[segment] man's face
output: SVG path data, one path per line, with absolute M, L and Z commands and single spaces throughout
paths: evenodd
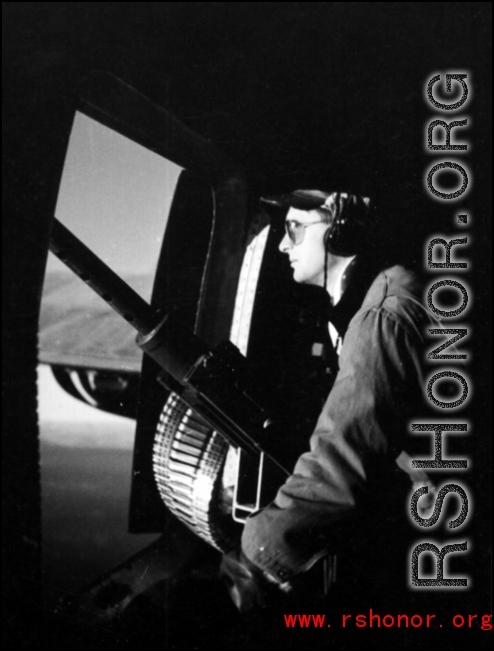
M 300 234 L 303 239 L 299 244 L 294 244 L 286 233 L 279 246 L 280 251 L 287 254 L 294 273 L 294 280 L 300 283 L 312 284 L 320 286 L 324 286 L 324 266 L 326 253 L 324 243 L 324 236 L 330 224 L 323 221 L 317 210 L 307 211 L 290 208 L 286 217 L 286 222 L 293 222 L 293 226 Z

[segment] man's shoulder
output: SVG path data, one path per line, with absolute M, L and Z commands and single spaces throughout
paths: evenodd
M 362 304 L 362 309 L 368 309 L 374 307 L 379 307 L 394 297 L 398 298 L 411 299 L 413 302 L 418 301 L 422 306 L 423 302 L 422 297 L 424 284 L 420 277 L 412 270 L 400 265 L 397 265 L 384 269 L 378 273 L 371 284 Z
M 369 313 L 384 315 L 397 322 L 408 329 L 412 326 L 412 330 L 417 333 L 422 330 L 422 326 L 430 322 L 430 316 L 423 300 L 424 283 L 418 274 L 412 270 L 400 265 L 395 265 L 379 272 L 372 283 L 355 318 L 358 319 Z

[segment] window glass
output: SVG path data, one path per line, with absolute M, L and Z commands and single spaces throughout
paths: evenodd
M 77 112 L 73 125 L 56 208 L 56 217 L 146 300 L 150 301 L 155 272 L 172 200 L 181 168 L 110 129 Z M 140 366 L 142 354 L 134 343 L 135 331 L 56 257 L 49 254 L 40 319 L 40 357 L 44 361 L 82 366 L 102 365 L 115 370 L 137 370 Z

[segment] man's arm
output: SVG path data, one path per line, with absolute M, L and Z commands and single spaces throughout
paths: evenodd
M 252 563 L 279 582 L 285 582 L 308 569 L 327 551 L 336 552 L 345 544 L 344 533 L 366 503 L 374 487 L 384 482 L 402 448 L 409 412 L 407 406 L 421 399 L 423 383 L 421 372 L 422 344 L 415 328 L 407 328 L 405 323 L 383 307 L 371 309 L 355 318 L 350 325 L 340 357 L 340 370 L 311 439 L 311 450 L 299 458 L 293 473 L 279 491 L 273 503 L 247 520 L 242 539 L 242 551 Z

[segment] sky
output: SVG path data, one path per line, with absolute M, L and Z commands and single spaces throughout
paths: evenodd
M 154 275 L 173 195 L 181 168 L 176 165 L 84 115 L 77 112 L 72 131 L 56 208 L 56 217 L 120 275 L 149 274 Z M 47 272 L 67 269 L 54 255 L 50 253 Z

